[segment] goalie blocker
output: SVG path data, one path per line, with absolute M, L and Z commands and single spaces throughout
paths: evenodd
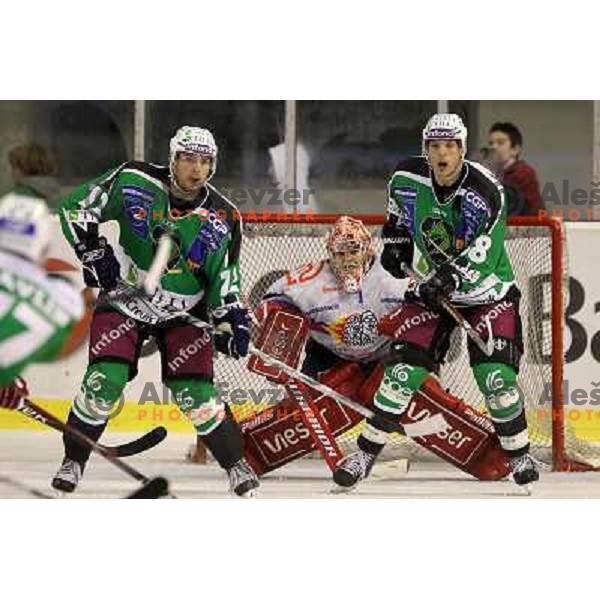
M 316 391 L 292 381 L 277 367 L 266 364 L 256 356 L 252 356 L 247 364 L 250 370 L 286 387 L 288 393 L 283 401 L 275 406 L 270 406 L 240 421 L 239 426 L 245 440 L 245 457 L 259 476 L 274 470 L 317 449 L 332 471 L 342 455 L 335 439 L 362 421 L 361 415 Z M 422 446 L 453 465 L 481 480 L 496 480 L 506 477 L 509 472 L 508 464 L 490 419 L 464 402 L 444 391 L 435 378 L 430 376 L 413 398 L 407 411 L 402 415 L 400 422 L 407 424 L 441 413 L 450 425 L 445 431 L 414 439 Z M 308 320 L 300 313 L 287 306 L 272 304 L 263 323 L 256 346 L 265 352 L 293 367 L 298 366 L 308 333 Z M 341 361 L 319 376 L 319 381 L 366 406 L 370 406 L 383 375 L 383 363 L 367 373 L 360 364 Z M 303 406 L 298 403 L 298 390 L 305 401 Z

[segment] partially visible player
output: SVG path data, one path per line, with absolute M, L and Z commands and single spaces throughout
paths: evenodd
M 50 225 L 47 207 L 43 199 L 19 195 L 13 193 L 0 198 L 0 408 L 16 409 L 22 397 L 28 396 L 27 385 L 20 377 L 26 367 L 33 363 L 53 361 L 66 356 L 78 346 L 74 341 L 76 337 L 80 338 L 81 322 L 87 318 L 83 297 L 68 280 L 46 271 L 43 265 L 48 248 Z
M 110 409 L 118 400 L 128 382 L 136 376 L 142 344 L 150 337 L 155 338 L 162 360 L 162 378 L 180 409 L 185 413 L 221 467 L 228 472 L 231 490 L 239 496 L 251 495 L 259 480 L 243 458 L 243 440 L 229 409 L 218 404 L 214 384 L 213 349 L 236 358 L 246 355 L 249 342 L 248 315 L 239 302 L 240 286 L 239 259 L 241 240 L 241 219 L 239 211 L 209 182 L 216 170 L 218 149 L 211 131 L 199 127 L 183 126 L 176 132 L 170 143 L 168 167 L 141 162 L 128 162 L 81 186 L 61 202 L 60 216 L 63 232 L 80 260 L 87 285 L 102 290 L 91 326 L 88 367 L 68 418 L 69 424 L 97 442 L 105 429 Z M 91 451 L 71 437 L 64 435 L 65 456 L 52 484 L 56 489 L 71 493 L 78 486 Z M 141 286 L 155 258 L 158 241 L 162 235 L 170 235 L 174 249 L 156 292 L 150 297 L 139 294 L 110 295 L 117 288 Z M 117 246 L 113 248 L 101 233 L 98 224 L 116 220 L 120 232 Z M 215 336 L 195 323 L 211 318 Z

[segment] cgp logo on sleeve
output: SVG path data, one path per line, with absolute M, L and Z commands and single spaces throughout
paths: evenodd
M 151 212 L 150 208 L 155 198 L 155 195 L 142 187 L 133 185 L 127 185 L 122 187 L 123 201 L 128 222 L 133 232 L 136 236 L 144 239 L 148 237 L 150 230 L 150 218 Z
M 485 200 L 476 192 L 472 188 L 467 188 L 463 196 L 460 218 L 456 231 L 457 247 L 461 250 L 460 246 L 470 245 L 483 223 L 489 218 L 490 210 Z

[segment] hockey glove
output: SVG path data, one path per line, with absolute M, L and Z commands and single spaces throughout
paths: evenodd
M 435 271 L 425 280 L 416 285 L 414 291 L 406 290 L 405 299 L 414 300 L 433 310 L 438 311 L 442 309 L 442 301 L 448 298 L 451 294 L 457 290 L 460 284 L 460 280 L 458 274 L 454 268 L 448 264 L 444 264 Z
M 23 397 L 27 397 L 29 393 L 26 382 L 18 376 L 11 385 L 0 389 L 0 408 L 11 410 L 14 410 L 18 408 L 20 401 Z
M 248 310 L 239 303 L 232 303 L 216 309 L 213 311 L 212 316 L 213 325 L 215 330 L 214 337 L 215 348 L 220 352 L 237 359 L 247 355 L 250 340 L 249 321 Z
M 120 266 L 115 256 L 113 249 L 104 236 L 89 238 L 84 242 L 77 244 L 75 251 L 83 266 L 83 272 L 85 284 L 89 287 L 111 290 L 115 287 L 120 279 Z

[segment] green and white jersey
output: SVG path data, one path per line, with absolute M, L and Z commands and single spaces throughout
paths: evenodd
M 514 284 L 514 275 L 504 244 L 506 221 L 506 206 L 504 190 L 493 174 L 478 163 L 465 161 L 458 181 L 451 188 L 443 189 L 433 183 L 430 169 L 425 157 L 415 157 L 402 162 L 397 168 L 389 183 L 387 217 L 384 237 L 395 237 L 403 241 L 403 256 L 412 263 L 412 269 L 424 277 L 446 262 L 452 265 L 460 277 L 459 289 L 450 297 L 453 304 L 468 305 L 491 303 L 502 299 Z
M 65 344 L 74 325 L 84 315 L 84 305 L 81 295 L 70 282 L 48 275 L 44 269 L 15 255 L 0 251 L 0 387 L 8 385 L 31 363 L 52 361 L 57 358 Z
M 63 231 L 71 245 L 84 241 L 86 237 L 97 233 L 98 222 L 117 221 L 120 231 L 115 254 L 120 263 L 122 280 L 133 285 L 141 284 L 152 263 L 156 249 L 155 237 L 159 230 L 167 229 L 176 241 L 167 270 L 160 280 L 159 287 L 150 302 L 144 298 L 110 303 L 120 312 L 140 321 L 154 324 L 192 310 L 203 319 L 214 308 L 239 300 L 240 286 L 239 258 L 242 226 L 240 212 L 211 185 L 204 186 L 195 202 L 187 203 L 172 196 L 169 190 L 169 171 L 167 167 L 139 162 L 128 162 L 81 186 L 61 202 L 59 214 Z

